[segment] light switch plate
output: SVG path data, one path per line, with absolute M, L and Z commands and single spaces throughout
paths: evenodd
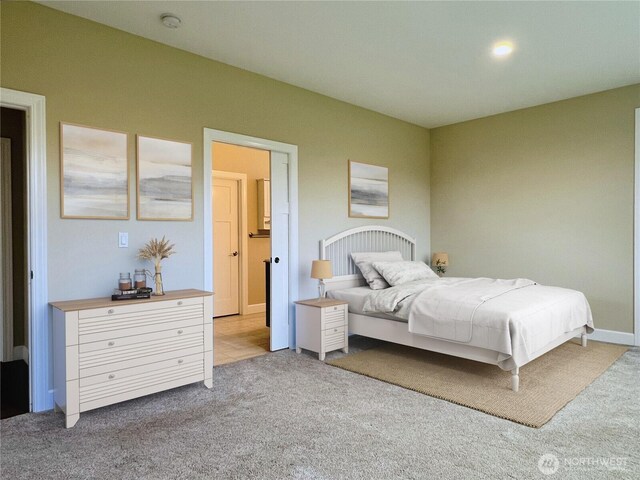
M 118 245 L 119 248 L 128 248 L 128 233 L 126 232 L 119 232 Z

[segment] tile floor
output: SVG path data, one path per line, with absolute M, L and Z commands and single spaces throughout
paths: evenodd
M 241 316 L 239 315 L 215 318 L 214 323 L 214 366 L 233 362 L 262 355 L 269 352 L 270 330 L 265 325 L 265 313 Z

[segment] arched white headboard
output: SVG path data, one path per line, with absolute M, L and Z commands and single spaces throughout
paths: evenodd
M 415 260 L 416 250 L 416 239 L 396 229 L 384 226 L 363 226 L 347 230 L 320 241 L 320 259 L 331 260 L 334 278 L 325 280 L 328 290 L 339 288 L 347 288 L 365 284 L 364 280 L 360 274 L 350 255 L 353 252 L 365 252 L 400 251 L 405 260 Z

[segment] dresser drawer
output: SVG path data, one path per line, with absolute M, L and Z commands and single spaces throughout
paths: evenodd
M 110 350 L 137 344 L 145 344 L 156 340 L 173 339 L 179 339 L 194 334 L 202 334 L 204 327 L 202 323 L 194 325 L 190 325 L 185 322 L 180 322 L 171 328 L 166 324 L 167 330 L 153 331 L 150 333 L 127 336 L 118 336 L 117 332 L 112 332 L 112 336 L 107 337 L 103 340 L 95 341 L 89 341 L 92 336 L 87 335 L 79 345 L 79 353 L 94 352 L 102 350 Z M 100 338 L 108 334 L 99 334 Z M 128 331 L 120 331 L 124 334 Z M 87 343 L 83 342 L 86 338 Z
M 112 347 L 106 350 L 101 350 L 79 353 L 79 377 L 82 378 L 141 365 L 147 365 L 177 357 L 200 353 L 204 353 L 204 340 L 202 332 L 195 334 L 186 334 L 180 338 L 169 338 L 142 343 Z
M 154 309 L 135 314 L 127 313 L 117 313 L 107 316 L 86 318 L 78 320 L 78 332 L 80 342 L 89 342 L 121 336 L 142 334 L 171 328 L 179 322 L 183 325 L 203 324 L 203 305 L 190 305 L 179 307 L 172 307 L 159 310 Z
M 185 355 L 158 362 L 151 365 L 144 365 L 118 370 L 113 370 L 107 373 L 81 378 L 78 384 L 82 392 L 85 387 L 100 384 L 117 386 L 121 384 L 125 379 L 147 373 L 153 372 L 157 370 L 164 370 L 183 365 L 186 365 L 199 362 L 202 363 L 202 354 L 194 354 L 190 355 Z
M 180 384 L 185 384 L 204 379 L 204 363 L 201 355 L 200 359 L 194 362 L 177 364 L 177 362 L 170 366 L 148 372 L 129 375 L 119 379 L 113 378 L 100 383 L 80 387 L 79 396 L 80 411 L 86 411 L 91 409 L 158 391 Z
M 126 304 L 101 308 L 79 310 L 79 320 L 88 318 L 105 317 L 110 317 L 119 315 L 136 314 L 143 312 L 147 313 L 151 311 L 163 310 L 169 308 L 203 304 L 203 297 L 194 297 L 174 300 L 160 301 L 145 303 Z

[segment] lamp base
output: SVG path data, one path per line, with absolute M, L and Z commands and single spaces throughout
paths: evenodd
M 318 293 L 319 295 L 318 300 L 320 301 L 324 299 L 326 294 L 326 289 L 323 280 L 320 280 L 318 284 Z

